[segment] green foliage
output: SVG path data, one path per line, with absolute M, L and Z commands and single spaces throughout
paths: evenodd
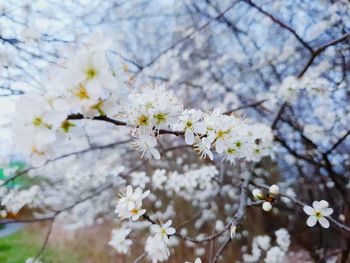
M 6 237 L 0 238 L 0 263 L 24 263 L 27 258 L 33 257 L 37 254 L 41 247 L 44 239 L 44 232 L 25 229 Z M 62 248 L 55 246 L 49 244 L 43 255 L 42 261 L 45 263 L 78 263 L 79 261 L 77 256 Z

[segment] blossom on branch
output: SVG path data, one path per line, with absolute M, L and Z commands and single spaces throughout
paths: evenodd
M 319 201 L 315 201 L 312 203 L 312 207 L 310 206 L 304 206 L 303 209 L 306 214 L 309 215 L 308 220 L 307 218 L 306 224 L 310 227 L 311 227 L 315 226 L 317 222 L 324 228 L 329 228 L 330 225 L 328 219 L 327 221 L 327 217 L 331 215 L 333 213 L 333 209 L 329 208 L 329 204 L 326 200 L 323 200 Z

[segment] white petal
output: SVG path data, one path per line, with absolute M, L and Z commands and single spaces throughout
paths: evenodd
M 151 148 L 149 149 L 151 153 L 156 160 L 159 160 L 160 158 L 160 154 L 157 149 L 153 148 Z
M 212 161 L 213 159 L 213 155 L 211 151 L 209 149 L 207 153 L 207 154 L 210 160 Z
M 56 139 L 56 134 L 52 130 L 45 128 L 41 128 L 36 130 L 35 138 L 37 143 L 40 144 L 48 144 L 53 143 Z
M 168 227 L 172 224 L 172 220 L 168 220 L 164 225 L 163 223 L 163 228 L 167 228 Z
M 191 145 L 194 143 L 194 134 L 192 130 L 188 129 L 187 129 L 185 133 L 185 140 L 186 144 Z
M 322 199 L 319 203 L 322 208 L 325 208 L 329 206 L 329 203 L 327 201 L 323 200 Z
M 315 216 L 312 216 L 308 217 L 308 218 L 306 222 L 306 224 L 310 227 L 311 227 L 315 226 L 317 222 L 317 218 Z
M 221 140 L 216 141 L 216 149 L 217 153 L 222 153 L 224 149 L 224 144 L 223 140 L 219 139 Z
M 128 210 L 131 210 L 135 208 L 135 203 L 131 201 L 127 203 L 127 206 Z
M 148 145 L 151 147 L 155 147 L 157 145 L 157 141 L 155 137 L 153 136 L 148 136 L 147 141 Z
M 314 201 L 312 204 L 314 209 L 318 211 L 322 208 L 322 207 L 319 201 Z
M 194 131 L 199 134 L 205 134 L 207 129 L 207 127 L 205 123 L 198 123 L 194 124 Z
M 195 121 L 198 121 L 202 116 L 202 112 L 199 110 L 195 110 L 192 115 L 192 119 Z
M 151 224 L 150 230 L 151 228 L 151 232 L 156 233 L 161 232 L 161 229 L 159 225 L 157 224 L 153 224 L 152 226 Z
M 31 158 L 31 163 L 33 167 L 39 167 L 45 164 L 46 160 L 47 160 L 45 156 L 41 155 L 33 154 Z
M 146 198 L 150 193 L 150 190 L 148 190 L 144 192 L 142 196 L 142 199 Z
M 328 220 L 326 218 L 322 217 L 323 218 L 319 218 L 318 221 L 321 225 L 323 228 L 329 228 L 330 225 Z
M 126 194 L 127 196 L 132 195 L 133 191 L 133 189 L 131 185 L 128 185 L 126 189 Z
M 175 234 L 176 231 L 175 228 L 171 228 L 173 227 L 169 228 L 166 230 L 167 235 L 171 235 Z
M 308 206 L 304 206 L 303 208 L 304 212 L 308 215 L 314 215 L 315 211 L 312 207 Z
M 321 210 L 321 214 L 324 216 L 328 216 L 332 214 L 333 213 L 333 209 L 331 208 L 324 208 L 322 209 Z

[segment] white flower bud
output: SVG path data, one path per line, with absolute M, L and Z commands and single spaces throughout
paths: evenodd
M 274 185 L 271 185 L 269 189 L 269 193 L 272 195 L 278 195 L 279 193 L 279 188 L 276 184 L 272 184 Z
M 237 226 L 232 224 L 230 230 L 230 236 L 232 240 L 236 234 Z
M 260 189 L 254 189 L 252 192 L 252 193 L 254 197 L 255 198 L 259 200 L 264 198 L 264 195 Z
M 217 220 L 215 226 L 215 230 L 218 231 L 222 231 L 224 228 L 224 224 L 221 220 Z
M 264 202 L 262 205 L 262 209 L 267 212 L 269 212 L 272 208 L 272 206 L 270 202 Z

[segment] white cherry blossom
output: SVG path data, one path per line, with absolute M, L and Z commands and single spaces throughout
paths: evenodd
M 311 227 L 315 226 L 317 222 L 324 228 L 329 228 L 330 225 L 328 219 L 327 221 L 327 217 L 331 215 L 333 213 L 333 209 L 329 208 L 329 204 L 326 200 L 323 200 L 319 201 L 315 201 L 312 203 L 312 207 L 310 206 L 304 206 L 303 209 L 306 214 L 309 215 L 308 220 L 307 218 L 306 224 L 310 227 Z

